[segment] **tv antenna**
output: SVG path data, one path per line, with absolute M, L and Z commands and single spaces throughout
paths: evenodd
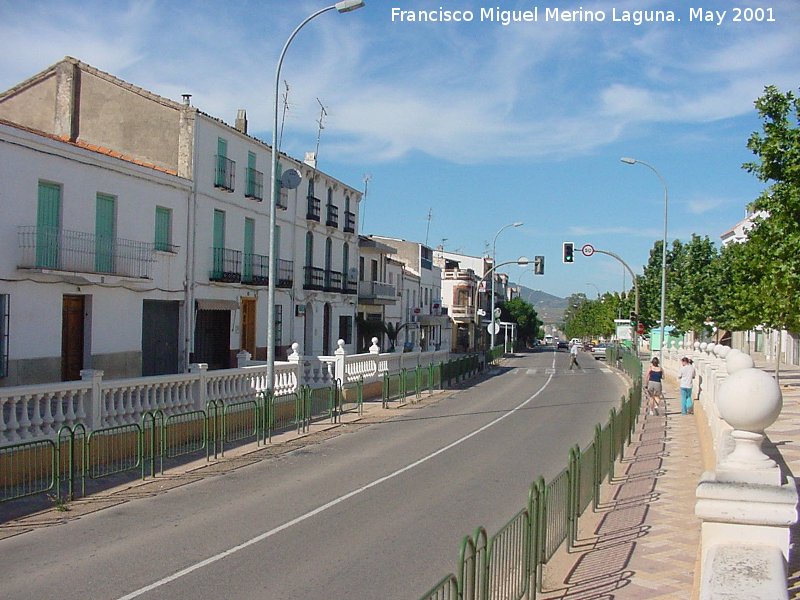
M 320 107 L 320 115 L 318 121 L 317 119 L 318 129 L 315 152 L 314 159 L 315 157 L 315 170 L 318 163 L 318 155 L 321 135 L 321 131 L 325 128 L 324 123 L 324 118 L 328 115 L 325 107 L 322 103 L 318 97 L 317 101 Z
M 277 151 L 279 152 L 282 144 L 282 138 L 283 134 L 286 115 L 289 109 L 289 101 L 288 103 L 290 87 L 287 81 L 284 79 L 285 90 L 282 96 L 283 105 L 282 116 L 279 135 L 278 142 L 278 147 Z
M 364 203 L 367 198 L 368 189 L 368 185 L 372 178 L 372 174 L 364 174 L 362 178 L 364 185 L 364 191 L 362 196 L 361 205 L 359 211 L 361 218 L 361 226 L 359 230 L 360 232 L 364 232 L 365 222 L 365 207 Z
M 432 206 L 429 210 L 427 218 L 427 225 L 426 232 L 425 243 L 426 247 L 428 245 L 428 241 L 430 226 L 432 218 Z

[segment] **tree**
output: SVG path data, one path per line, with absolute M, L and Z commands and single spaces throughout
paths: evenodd
M 752 210 L 762 215 L 756 218 L 754 228 L 749 231 L 746 243 L 749 247 L 747 257 L 758 256 L 758 281 L 761 293 L 748 298 L 754 305 L 747 308 L 759 311 L 762 324 L 770 328 L 798 331 L 800 324 L 800 99 L 791 92 L 782 93 L 774 86 L 767 86 L 762 96 L 754 104 L 763 122 L 763 133 L 753 132 L 746 145 L 758 157 L 758 161 L 744 163 L 743 168 L 770 186 L 751 204 Z M 780 336 L 776 361 L 776 379 L 779 372 Z
M 520 342 L 527 344 L 528 342 L 532 343 L 537 336 L 542 325 L 542 321 L 538 319 L 538 315 L 533 305 L 518 297 L 500 304 L 501 312 L 501 319 L 515 322 L 517 325 L 517 335 Z
M 667 314 L 680 331 L 692 331 L 698 334 L 704 330 L 713 310 L 712 304 L 714 295 L 718 293 L 715 264 L 718 254 L 715 246 L 707 236 L 702 238 L 693 233 L 691 241 L 685 244 L 677 242 L 673 245 L 669 284 L 667 288 L 668 306 Z

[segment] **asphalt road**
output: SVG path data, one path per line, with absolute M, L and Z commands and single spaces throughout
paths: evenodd
M 9 600 L 37 598 L 133 600 L 174 599 L 416 599 L 455 566 L 461 538 L 482 524 L 491 535 L 525 505 L 529 485 L 540 474 L 549 480 L 566 465 L 569 446 L 589 444 L 595 423 L 604 423 L 626 389 L 621 378 L 586 354 L 579 357 L 584 370 L 569 373 L 567 353 L 544 352 L 508 358 L 493 376 L 437 402 L 401 412 L 398 418 L 378 424 L 350 427 L 347 434 L 149 498 L 139 499 L 56 526 L 37 530 L 0 541 L 0 599 Z

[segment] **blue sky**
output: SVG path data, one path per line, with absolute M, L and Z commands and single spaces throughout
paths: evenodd
M 740 166 L 753 157 L 745 146 L 748 136 L 761 127 L 752 105 L 767 84 L 797 92 L 800 81 L 800 3 L 796 0 L 750 1 L 747 7 L 771 9 L 772 22 L 734 22 L 734 2 L 588 1 L 366 0 L 366 7 L 348 14 L 326 13 L 308 24 L 291 44 L 281 75 L 291 88 L 282 149 L 298 157 L 315 147 L 320 100 L 328 110 L 319 150 L 319 168 L 359 189 L 370 174 L 369 193 L 362 206 L 365 232 L 422 241 L 470 254 L 481 255 L 502 226 L 518 220 L 526 226 L 504 231 L 497 239 L 498 262 L 540 254 L 546 257 L 546 275 L 537 278 L 513 266 L 508 273 L 525 285 L 561 296 L 623 288 L 623 268 L 607 257 L 578 258 L 574 265 L 561 265 L 561 243 L 566 240 L 616 252 L 639 273 L 655 241 L 663 236 L 664 193 L 660 181 L 647 167 L 621 164 L 619 157 L 630 156 L 653 164 L 669 186 L 669 239 L 708 234 L 713 240 L 743 217 L 745 207 L 764 187 Z M 327 1 L 90 1 L 24 2 L 0 0 L 0 89 L 6 89 L 68 55 L 174 100 L 191 92 L 193 105 L 232 124 L 239 107 L 247 110 L 251 134 L 270 140 L 274 72 L 278 54 L 293 28 Z M 392 21 L 392 9 L 437 11 L 473 11 L 472 23 Z M 505 25 L 480 19 L 481 7 L 539 11 L 539 21 Z M 614 10 L 619 17 L 625 11 L 673 10 L 677 22 L 642 23 L 613 22 Z M 546 8 L 590 10 L 605 15 L 605 22 L 545 21 Z M 722 23 L 690 21 L 691 7 L 727 12 Z

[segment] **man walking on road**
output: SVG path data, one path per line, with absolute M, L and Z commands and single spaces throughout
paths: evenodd
M 695 373 L 693 365 L 688 357 L 681 358 L 681 366 L 678 374 L 681 397 L 681 414 L 693 414 L 692 388 L 693 380 Z
M 570 361 L 569 370 L 571 371 L 574 366 L 582 370 L 577 360 L 578 348 L 578 344 L 573 342 L 570 347 Z

